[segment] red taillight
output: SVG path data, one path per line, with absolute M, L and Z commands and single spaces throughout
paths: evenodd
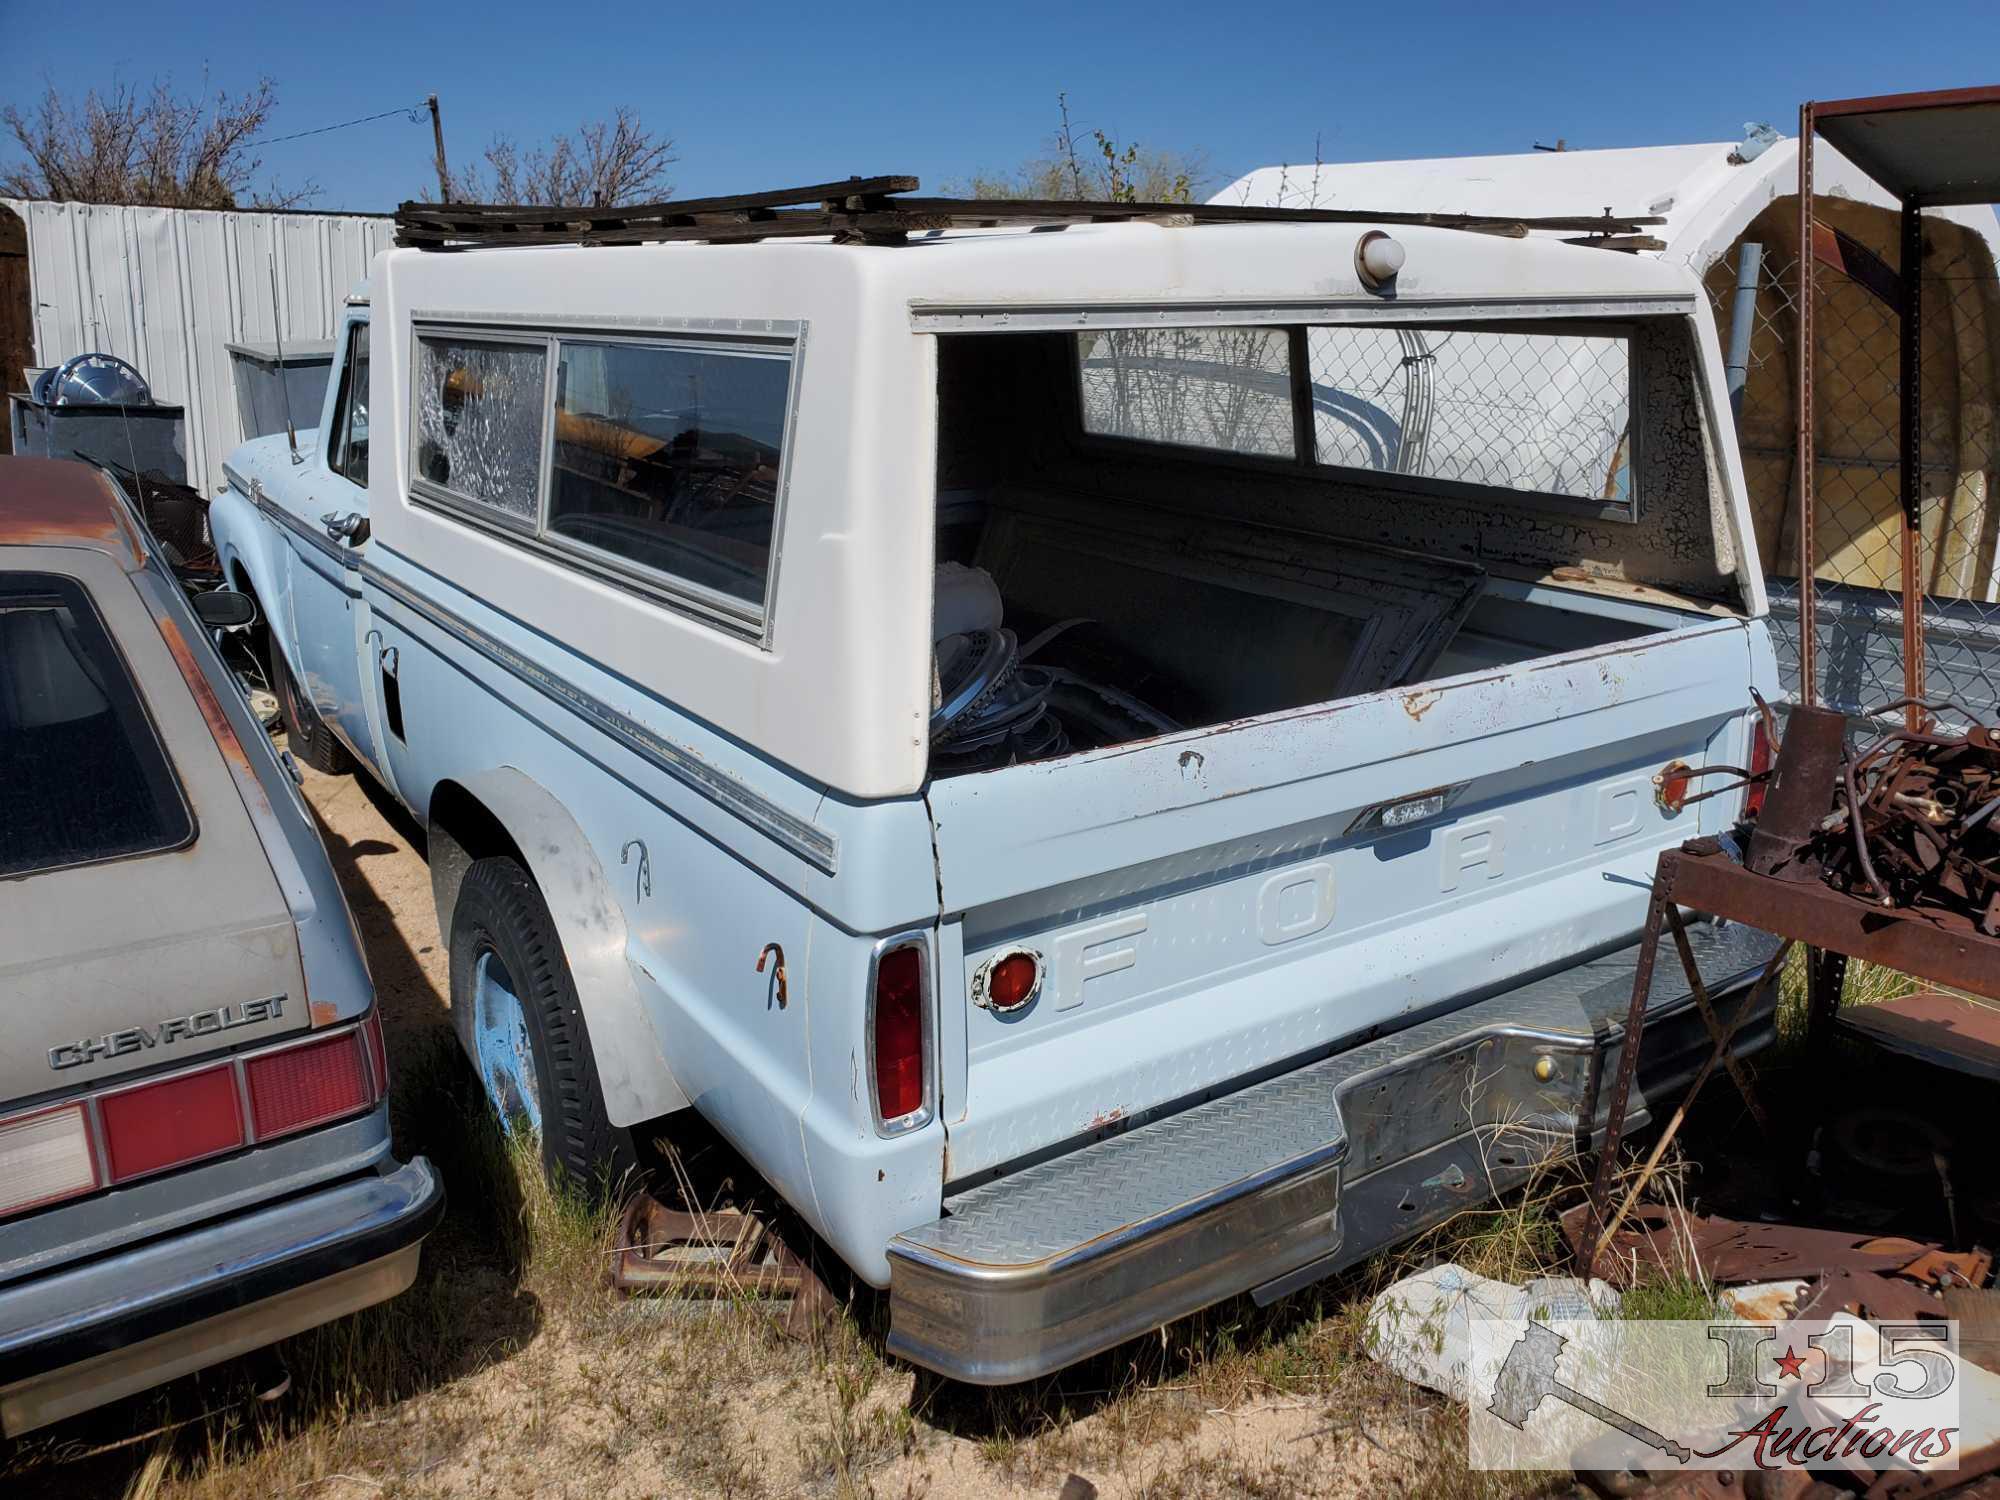
M 1754 777 L 1771 771 L 1775 760 L 1775 747 L 1767 721 L 1760 715 L 1754 726 L 1748 769 Z M 1762 811 L 1769 780 L 1753 782 L 1745 792 L 1743 810 L 1745 817 L 1754 817 Z
M 369 1012 L 363 1024 L 363 1034 L 366 1044 L 372 1072 L 374 1090 L 377 1097 L 386 1096 L 389 1090 L 389 1077 L 384 1039 L 380 1019 L 379 1006 Z
M 227 1064 L 102 1096 L 98 1101 L 111 1182 L 116 1183 L 237 1148 L 246 1139 L 234 1067 Z
M 920 1111 L 926 1104 L 923 1049 L 923 949 L 910 945 L 880 954 L 877 964 L 873 1017 L 873 1046 L 877 1112 L 882 1122 L 892 1122 Z
M 373 1094 L 358 1032 L 347 1033 L 249 1058 L 244 1067 L 254 1124 L 260 1140 L 318 1124 L 361 1109 L 372 1102 Z

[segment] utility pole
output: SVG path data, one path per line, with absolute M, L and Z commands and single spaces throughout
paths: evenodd
M 433 93 L 426 98 L 433 125 L 440 203 L 450 202 L 451 193 L 438 97 Z

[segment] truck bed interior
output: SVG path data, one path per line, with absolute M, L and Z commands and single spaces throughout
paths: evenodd
M 1635 366 L 1637 442 L 1619 438 L 1618 461 L 1631 463 L 1623 507 L 1297 461 L 1289 452 L 1236 453 L 1087 432 L 1075 334 L 1034 334 L 940 337 L 932 774 L 944 777 L 1110 746 L 1659 633 L 1736 603 L 1734 580 L 1721 569 L 1709 519 L 1709 467 L 1687 377 L 1664 337 Z

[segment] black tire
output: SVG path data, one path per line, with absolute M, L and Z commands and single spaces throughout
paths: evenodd
M 489 857 L 472 862 L 461 883 L 453 913 L 449 945 L 451 1004 L 463 1038 L 473 1037 L 476 975 L 482 955 L 490 952 L 504 965 L 520 1003 L 536 1075 L 543 1164 L 551 1178 L 595 1195 L 628 1191 L 636 1157 L 631 1131 L 610 1124 L 572 976 L 552 918 L 537 886 L 520 865 L 508 857 Z
M 340 775 L 352 771 L 354 763 L 347 749 L 339 742 L 297 685 L 276 642 L 269 644 L 270 677 L 274 693 L 277 697 L 291 752 L 302 763 L 325 774 Z

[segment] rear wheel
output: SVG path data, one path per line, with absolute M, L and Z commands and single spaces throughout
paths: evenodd
M 464 877 L 454 906 L 450 939 L 450 994 L 462 1036 L 468 1037 L 485 1091 L 509 1134 L 521 1131 L 538 1140 L 545 1170 L 589 1190 L 620 1189 L 636 1160 L 630 1131 L 610 1125 L 570 970 L 547 905 L 527 872 L 510 857 L 475 860 Z
M 287 732 L 289 748 L 300 761 L 318 771 L 335 776 L 353 770 L 353 760 L 344 746 L 338 741 L 294 679 L 277 644 L 273 641 L 269 644 L 270 676 Z

